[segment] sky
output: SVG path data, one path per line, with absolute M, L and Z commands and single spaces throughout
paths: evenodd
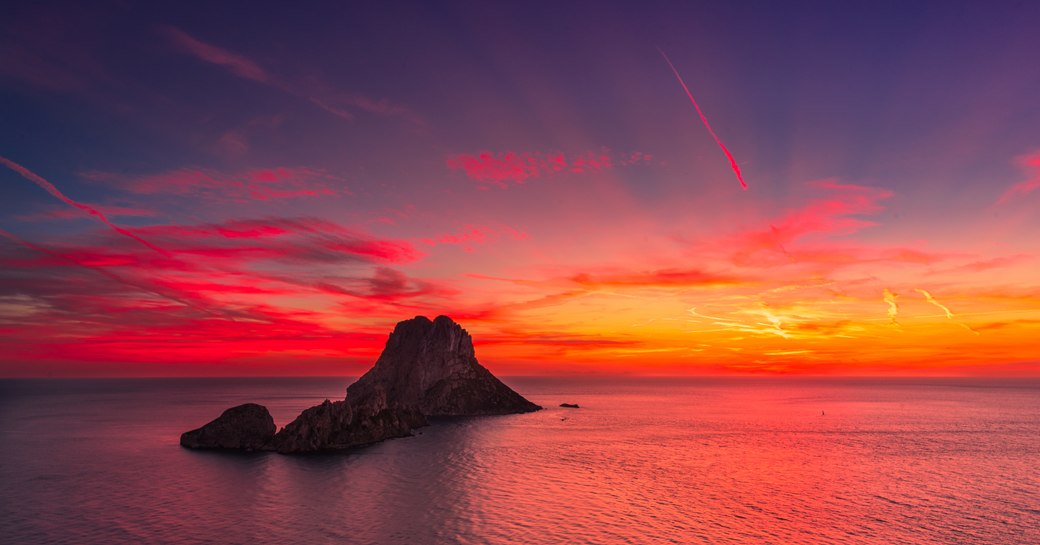
M 717 375 L 732 374 L 1040 376 L 1040 53 L 1040 4 L 1029 2 L 464 2 L 162 3 L 42 1 L 7 6 L 0 33 L 0 376 L 159 376 L 356 375 L 371 366 L 396 322 L 416 316 L 450 315 L 473 335 L 478 357 L 491 371 L 508 375 L 585 374 Z

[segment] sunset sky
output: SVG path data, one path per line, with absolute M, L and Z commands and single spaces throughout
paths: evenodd
M 448 314 L 472 333 L 481 363 L 503 375 L 638 373 L 654 374 L 1039 375 L 1040 365 L 1040 2 L 992 2 L 729 2 L 568 2 L 329 2 L 325 5 L 226 3 L 23 2 L 5 7 L 0 39 L 0 376 L 353 375 L 372 365 L 395 322 L 415 316 Z M 725 151 L 703 122 L 668 61 L 681 76 Z M 743 190 L 726 150 L 748 185 Z

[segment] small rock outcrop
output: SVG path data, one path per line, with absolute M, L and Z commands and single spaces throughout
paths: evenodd
M 577 409 L 581 407 L 578 404 L 574 403 L 561 403 L 559 406 L 562 408 L 570 408 Z
M 248 403 L 227 409 L 216 419 L 197 429 L 183 433 L 180 438 L 180 444 L 185 447 L 199 449 L 225 449 L 258 450 L 265 448 L 275 434 L 276 426 L 270 413 L 264 406 L 252 403 Z
M 287 454 L 347 449 L 393 438 L 411 435 L 412 430 L 427 425 L 427 417 L 498 415 L 529 412 L 541 409 L 505 385 L 477 361 L 470 334 L 445 315 L 432 320 L 422 316 L 397 323 L 375 365 L 356 382 L 348 387 L 345 401 L 327 401 L 305 411 L 266 442 L 264 448 Z M 239 447 L 199 447 L 185 443 L 182 437 L 182 445 L 193 448 L 243 448 Z

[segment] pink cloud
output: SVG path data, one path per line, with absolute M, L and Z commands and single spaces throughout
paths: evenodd
M 954 268 L 953 271 L 959 271 L 978 272 L 1008 267 L 1036 259 L 1036 257 L 1026 254 L 1014 254 L 1014 255 L 978 260 Z
M 206 62 L 224 67 L 240 77 L 261 82 L 268 82 L 270 78 L 266 71 L 255 62 L 241 55 L 202 41 L 174 27 L 165 27 L 161 31 L 167 35 L 172 43 L 184 52 Z
M 485 151 L 476 155 L 464 154 L 449 156 L 446 160 L 446 164 L 449 169 L 455 171 L 461 170 L 469 178 L 482 184 L 494 185 L 503 188 L 508 186 L 508 182 L 521 184 L 530 179 L 546 177 L 566 173 L 580 174 L 611 170 L 617 165 L 628 166 L 651 161 L 653 156 L 639 152 L 634 152 L 617 156 L 604 149 L 600 151 L 568 156 L 561 152 L 545 153 L 514 152 L 494 153 Z
M 248 271 L 243 274 L 254 275 L 253 268 L 267 268 L 276 263 L 281 268 L 301 267 L 317 271 L 324 267 L 413 263 L 424 256 L 410 241 L 378 237 L 360 230 L 348 228 L 331 222 L 309 218 L 270 218 L 261 220 L 241 220 L 215 224 L 177 225 L 159 225 L 138 228 L 137 232 L 163 245 L 169 256 L 134 251 L 133 245 L 118 244 L 117 240 L 97 241 L 90 245 L 62 246 L 15 258 L 9 257 L 3 259 L 4 266 L 11 269 L 36 270 L 72 264 L 88 267 L 107 267 L 149 275 L 161 271 L 183 273 L 204 273 L 211 269 Z M 19 239 L 8 237 L 24 245 Z
M 884 189 L 848 184 L 841 184 L 830 181 L 822 181 L 811 184 L 830 193 L 828 197 L 814 200 L 805 206 L 789 211 L 783 216 L 771 222 L 767 229 L 758 229 L 727 236 L 716 244 L 732 252 L 733 260 L 739 264 L 747 264 L 760 253 L 784 254 L 790 260 L 790 245 L 809 235 L 845 235 L 857 232 L 876 223 L 858 216 L 877 214 L 883 209 L 880 202 L 891 197 L 893 192 Z
M 295 79 L 281 78 L 264 69 L 259 63 L 243 55 L 203 41 L 177 28 L 167 26 L 161 30 L 180 51 L 205 62 L 223 67 L 237 76 L 264 84 L 307 101 L 327 112 L 347 121 L 355 119 L 354 109 L 384 117 L 397 117 L 418 125 L 424 125 L 422 118 L 406 107 L 384 98 L 372 98 L 356 93 L 345 93 L 331 90 L 327 84 L 314 78 L 301 84 Z M 242 139 L 224 134 L 229 140 L 221 140 L 220 145 L 234 153 L 241 149 Z
M 222 259 L 245 260 L 267 260 L 282 259 L 294 262 L 332 263 L 348 259 L 387 263 L 408 263 L 420 259 L 423 255 L 411 242 L 404 240 L 380 238 L 360 230 L 349 228 L 336 223 L 314 218 L 267 218 L 252 220 L 238 220 L 215 224 L 179 225 L 163 225 L 140 228 L 138 232 L 162 241 L 174 252 Z
M 998 204 L 1004 204 L 1016 197 L 1027 195 L 1040 188 L 1040 151 L 1025 156 L 1019 157 L 1016 161 L 1025 169 L 1031 171 L 1031 177 L 1016 184 L 1007 189 L 997 201 Z
M 111 222 L 104 213 L 93 207 L 77 201 L 69 197 L 62 192 L 52 183 L 21 165 L 4 157 L 0 156 L 0 162 L 26 179 L 34 183 L 57 199 L 87 214 L 95 217 L 101 222 L 116 232 L 128 238 L 132 239 L 154 251 L 165 255 L 166 251 L 154 245 L 130 231 Z
M 232 158 L 241 156 L 245 154 L 250 150 L 250 144 L 246 137 L 241 131 L 233 130 L 229 130 L 222 134 L 216 143 L 216 150 L 221 154 Z
M 507 238 L 515 240 L 523 240 L 528 238 L 528 234 L 507 226 L 493 227 L 478 225 L 467 225 L 461 232 L 445 234 L 433 237 L 420 239 L 422 243 L 432 246 L 439 245 L 458 245 L 468 252 L 473 251 L 475 246 Z
M 23 221 L 59 220 L 74 219 L 79 219 L 84 217 L 83 213 L 75 209 L 63 208 L 52 208 L 41 212 L 26 214 L 15 216 L 15 219 Z M 109 217 L 153 217 L 158 214 L 156 210 L 133 207 L 92 205 L 90 206 Z
M 236 201 L 255 200 L 260 201 L 337 195 L 344 192 L 342 179 L 319 170 L 302 167 L 275 167 L 254 169 L 228 174 L 205 169 L 184 168 L 142 177 L 132 177 L 116 173 L 92 171 L 81 173 L 82 177 L 95 181 L 115 184 L 135 194 L 152 195 L 159 194 L 204 197 L 219 200 L 227 199 Z
M 358 109 L 378 116 L 399 118 L 418 126 L 425 125 L 424 119 L 410 109 L 400 104 L 395 103 L 385 98 L 375 99 L 358 94 L 341 94 L 329 97 L 326 101 Z M 334 109 L 338 112 L 345 112 L 345 108 L 336 108 L 325 103 L 326 109 Z
M 0 230 L 0 303 L 18 310 L 17 338 L 3 338 L 9 356 L 33 360 L 54 358 L 81 361 L 164 361 L 164 354 L 178 354 L 171 361 L 187 358 L 210 362 L 266 353 L 270 350 L 321 350 L 342 355 L 354 334 L 331 329 L 328 325 L 348 318 L 388 316 L 395 320 L 403 314 L 420 313 L 453 306 L 443 302 L 459 293 L 434 281 L 411 277 L 387 265 L 413 261 L 421 256 L 409 242 L 378 237 L 327 221 L 304 218 L 272 218 L 197 225 L 170 225 L 142 228 L 141 232 L 169 246 L 174 258 L 162 258 L 103 232 L 86 233 L 86 237 L 102 237 L 89 244 L 42 245 Z M 348 348 L 352 352 L 377 351 L 382 332 Z M 295 301 L 317 301 L 313 311 L 294 311 Z M 272 297 L 290 298 L 290 309 L 270 306 Z M 9 318 L 0 313 L 0 331 Z M 55 324 L 60 324 L 61 338 L 54 337 Z

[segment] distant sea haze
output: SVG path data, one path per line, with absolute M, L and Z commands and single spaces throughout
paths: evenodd
M 510 386 L 547 410 L 508 416 L 440 420 L 410 436 L 344 454 L 289 456 L 193 451 L 178 447 L 178 434 L 210 420 L 229 406 L 251 401 L 267 405 L 279 426 L 324 398 L 341 399 L 351 378 L 2 380 L 0 388 L 0 543 L 127 543 L 572 544 L 577 543 L 976 544 L 1036 544 L 1040 536 L 1040 381 L 981 379 L 605 378 L 504 378 Z M 563 402 L 580 404 L 580 409 L 560 408 Z

